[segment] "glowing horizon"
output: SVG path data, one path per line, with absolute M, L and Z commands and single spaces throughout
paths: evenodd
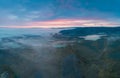
M 98 27 L 103 26 L 110 27 L 108 26 L 113 27 L 118 26 L 120 25 L 112 22 L 101 20 L 92 20 L 86 19 L 88 20 L 82 19 L 84 20 L 80 19 L 57 19 L 55 20 L 44 21 L 30 22 L 26 23 L 26 25 L 14 26 L 0 26 L 0 28 L 56 28 L 71 27 Z

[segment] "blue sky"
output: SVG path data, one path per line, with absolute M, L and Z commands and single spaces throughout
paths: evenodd
M 22 27 L 26 26 L 37 27 L 53 27 L 51 26 L 55 27 L 55 25 L 59 27 L 67 26 L 69 27 L 70 26 L 120 26 L 120 0 L 0 0 L 0 27 Z M 64 22 L 70 22 L 66 24 Z

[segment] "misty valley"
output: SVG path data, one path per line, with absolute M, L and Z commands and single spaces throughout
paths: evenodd
M 109 27 L 78 27 L 74 28 L 49 28 L 43 29 L 45 28 L 37 29 L 13 29 L 15 28 L 7 29 L 1 28 L 0 31 L 0 78 L 120 78 L 120 28 L 118 27 L 111 28 Z

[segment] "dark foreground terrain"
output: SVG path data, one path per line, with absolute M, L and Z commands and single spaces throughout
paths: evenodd
M 104 36 L 99 37 L 101 38 L 95 39 L 96 36 L 83 37 L 83 36 L 84 35 L 77 35 L 82 33 L 76 31 L 73 38 L 73 33 L 72 36 L 70 31 L 64 30 L 66 31 L 61 31 L 58 35 L 58 33 L 52 36 L 47 37 L 43 37 L 39 35 L 27 35 L 14 37 L 2 38 L 0 42 L 0 78 L 120 78 L 120 40 L 119 33 L 104 33 Z M 91 35 L 95 35 L 97 33 L 93 32 L 95 33 L 89 34 Z M 102 33 L 102 36 L 103 32 L 102 31 L 100 34 Z M 88 34 L 84 36 L 85 36 L 90 35 Z M 74 30 L 69 30 L 72 31 Z M 98 32 L 97 35 L 99 34 Z

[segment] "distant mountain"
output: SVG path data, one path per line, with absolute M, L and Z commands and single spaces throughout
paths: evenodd
M 117 36 L 119 34 L 120 36 L 120 27 L 79 27 L 74 29 L 64 30 L 60 31 L 59 33 L 65 36 L 70 36 L 74 37 L 79 36 L 83 36 L 97 34 L 101 34 L 112 35 L 116 34 Z

